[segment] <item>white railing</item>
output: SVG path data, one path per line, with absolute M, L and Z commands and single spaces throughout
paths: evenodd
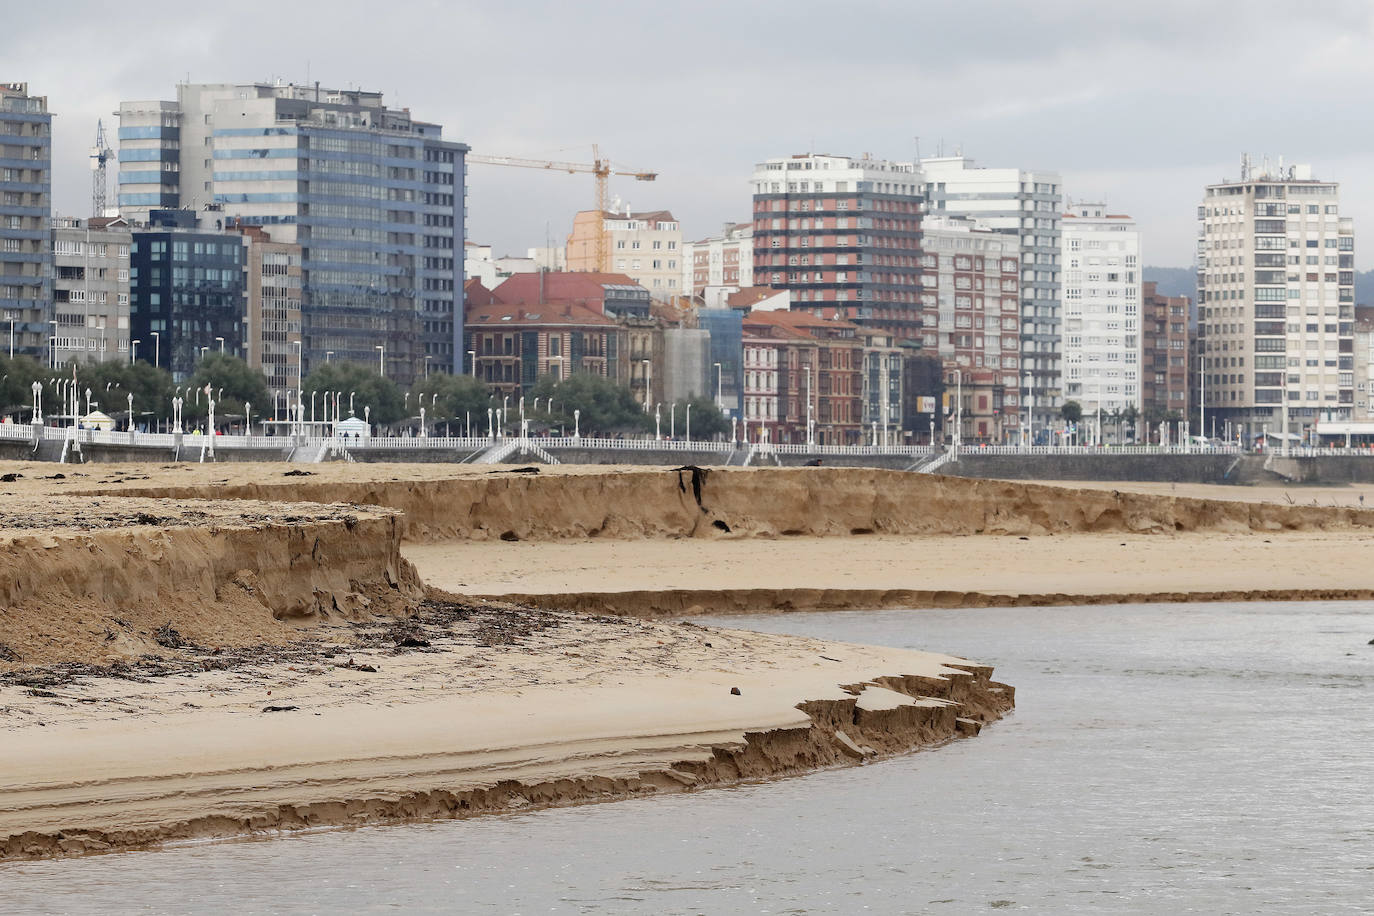
M 289 450 L 299 442 L 302 449 L 317 450 L 327 445 L 336 454 L 349 450 L 489 452 L 499 447 L 547 450 L 635 451 L 718 454 L 747 453 L 821 457 L 830 456 L 888 456 L 915 460 L 944 451 L 948 446 L 910 445 L 830 445 L 795 443 L 755 443 L 703 440 L 569 436 L 543 437 L 496 436 L 432 437 L 403 436 L 343 437 L 310 437 L 217 435 L 214 440 L 215 449 Z M 1250 453 L 1235 444 L 1217 445 L 1173 444 L 1164 446 L 1142 445 L 1067 446 L 961 445 L 957 450 L 958 457 L 1047 455 L 1068 456 L 1224 455 L 1257 454 L 1284 457 L 1282 445 Z M 175 434 L 77 429 L 67 426 L 42 426 L 40 435 L 45 440 L 132 447 L 172 448 L 178 439 Z M 1286 454 L 1291 457 L 1349 456 L 1374 458 L 1374 446 L 1289 446 Z M 33 435 L 33 425 L 25 423 L 0 424 L 0 439 L 29 440 Z M 181 434 L 182 447 L 196 451 L 208 443 L 204 434 Z

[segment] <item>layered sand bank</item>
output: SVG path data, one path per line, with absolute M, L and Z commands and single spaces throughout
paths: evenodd
M 647 794 L 673 793 L 872 759 L 968 736 L 1012 707 L 1012 690 L 989 679 L 990 669 L 946 656 L 700 627 L 429 602 L 399 629 L 393 622 L 317 627 L 315 641 L 275 653 L 225 656 L 194 648 L 168 653 L 160 665 L 222 664 L 193 678 L 151 676 L 136 665 L 125 677 L 49 674 L 42 688 L 0 687 L 0 859 L 107 850 L 164 841 L 381 821 L 456 817 Z
M 412 566 L 399 554 L 401 519 L 395 511 L 374 507 L 233 501 L 21 495 L 8 494 L 0 504 L 0 669 L 64 662 L 98 664 L 129 660 L 180 638 L 206 645 L 235 646 L 295 639 L 300 621 L 403 612 L 421 597 L 422 588 Z
M 446 817 L 692 789 L 863 761 L 971 735 L 1012 707 L 1012 690 L 990 680 L 990 668 L 945 656 L 660 624 L 422 598 L 421 582 L 399 551 L 402 533 L 479 532 L 512 518 L 545 519 L 571 535 L 595 509 L 611 524 L 626 511 L 628 529 L 660 531 L 698 521 L 701 479 L 688 472 L 625 480 L 570 475 L 527 489 L 512 475 L 453 480 L 328 483 L 274 464 L 235 484 L 198 468 L 194 485 L 161 486 L 180 477 L 173 467 L 4 480 L 0 546 L 0 859 L 78 853 L 184 839 L 379 821 Z M 628 509 L 651 494 L 671 494 L 660 518 Z M 427 521 L 417 528 L 395 510 L 407 506 Z
M 405 539 L 416 543 L 461 539 L 550 540 L 593 537 L 619 539 L 697 537 L 846 536 L 856 534 L 956 535 L 1222 531 L 1341 531 L 1374 527 L 1374 508 L 1246 502 L 1136 492 L 1124 486 L 1114 490 L 1078 489 L 1010 481 L 966 479 L 861 468 L 735 468 L 695 470 L 557 466 L 523 474 L 511 468 L 463 465 L 312 465 L 310 471 L 284 470 L 282 464 L 135 466 L 77 472 L 60 482 L 21 480 L 10 486 L 89 495 L 301 501 L 377 505 L 399 510 L 405 516 Z

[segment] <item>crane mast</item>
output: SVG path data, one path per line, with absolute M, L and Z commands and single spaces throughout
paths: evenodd
M 600 155 L 599 146 L 593 145 L 593 162 L 589 164 L 499 156 L 486 156 L 470 154 L 465 159 L 470 163 L 561 171 L 572 173 L 592 173 L 595 181 L 596 211 L 602 222 L 602 227 L 596 238 L 596 253 L 597 269 L 602 272 L 610 272 L 610 248 L 608 232 L 605 227 L 605 216 L 608 204 L 609 178 L 613 175 L 627 176 L 639 181 L 654 181 L 657 177 L 657 172 L 616 167 L 606 158 Z
M 90 153 L 90 163 L 92 171 L 92 215 L 96 217 L 104 217 L 107 206 L 107 163 L 115 158 L 115 153 L 109 146 L 102 120 L 98 120 L 95 141 Z

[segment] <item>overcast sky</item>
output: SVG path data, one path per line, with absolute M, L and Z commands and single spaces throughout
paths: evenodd
M 87 156 L 98 116 L 113 130 L 120 99 L 175 99 L 175 83 L 284 80 L 376 89 L 479 153 L 589 161 L 593 142 L 618 163 L 660 172 L 656 184 L 613 180 L 612 190 L 637 209 L 672 209 L 692 239 L 749 216 L 751 166 L 771 156 L 810 151 L 904 159 L 957 148 L 983 165 L 1059 170 L 1071 197 L 1101 200 L 1140 219 L 1146 265 L 1187 266 L 1193 258 L 1196 209 L 1203 184 L 1237 176 L 1241 151 L 1313 164 L 1316 177 L 1341 181 L 1343 213 L 1357 218 L 1357 267 L 1374 267 L 1374 108 L 1374 5 L 1365 0 L 1080 2 L 846 2 L 695 0 L 691 3 L 543 2 L 237 2 L 230 4 L 143 2 L 128 8 L 70 0 L 57 5 L 5 3 L 0 26 L 0 81 L 27 81 L 54 111 L 54 205 L 58 213 L 86 215 L 90 196 Z M 469 169 L 469 237 L 509 254 L 567 235 L 574 211 L 593 206 L 592 177 L 475 165 Z

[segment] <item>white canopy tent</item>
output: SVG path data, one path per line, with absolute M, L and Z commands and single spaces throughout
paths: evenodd
M 335 435 L 340 437 L 357 438 L 371 438 L 371 425 L 359 417 L 350 417 L 335 424 Z

